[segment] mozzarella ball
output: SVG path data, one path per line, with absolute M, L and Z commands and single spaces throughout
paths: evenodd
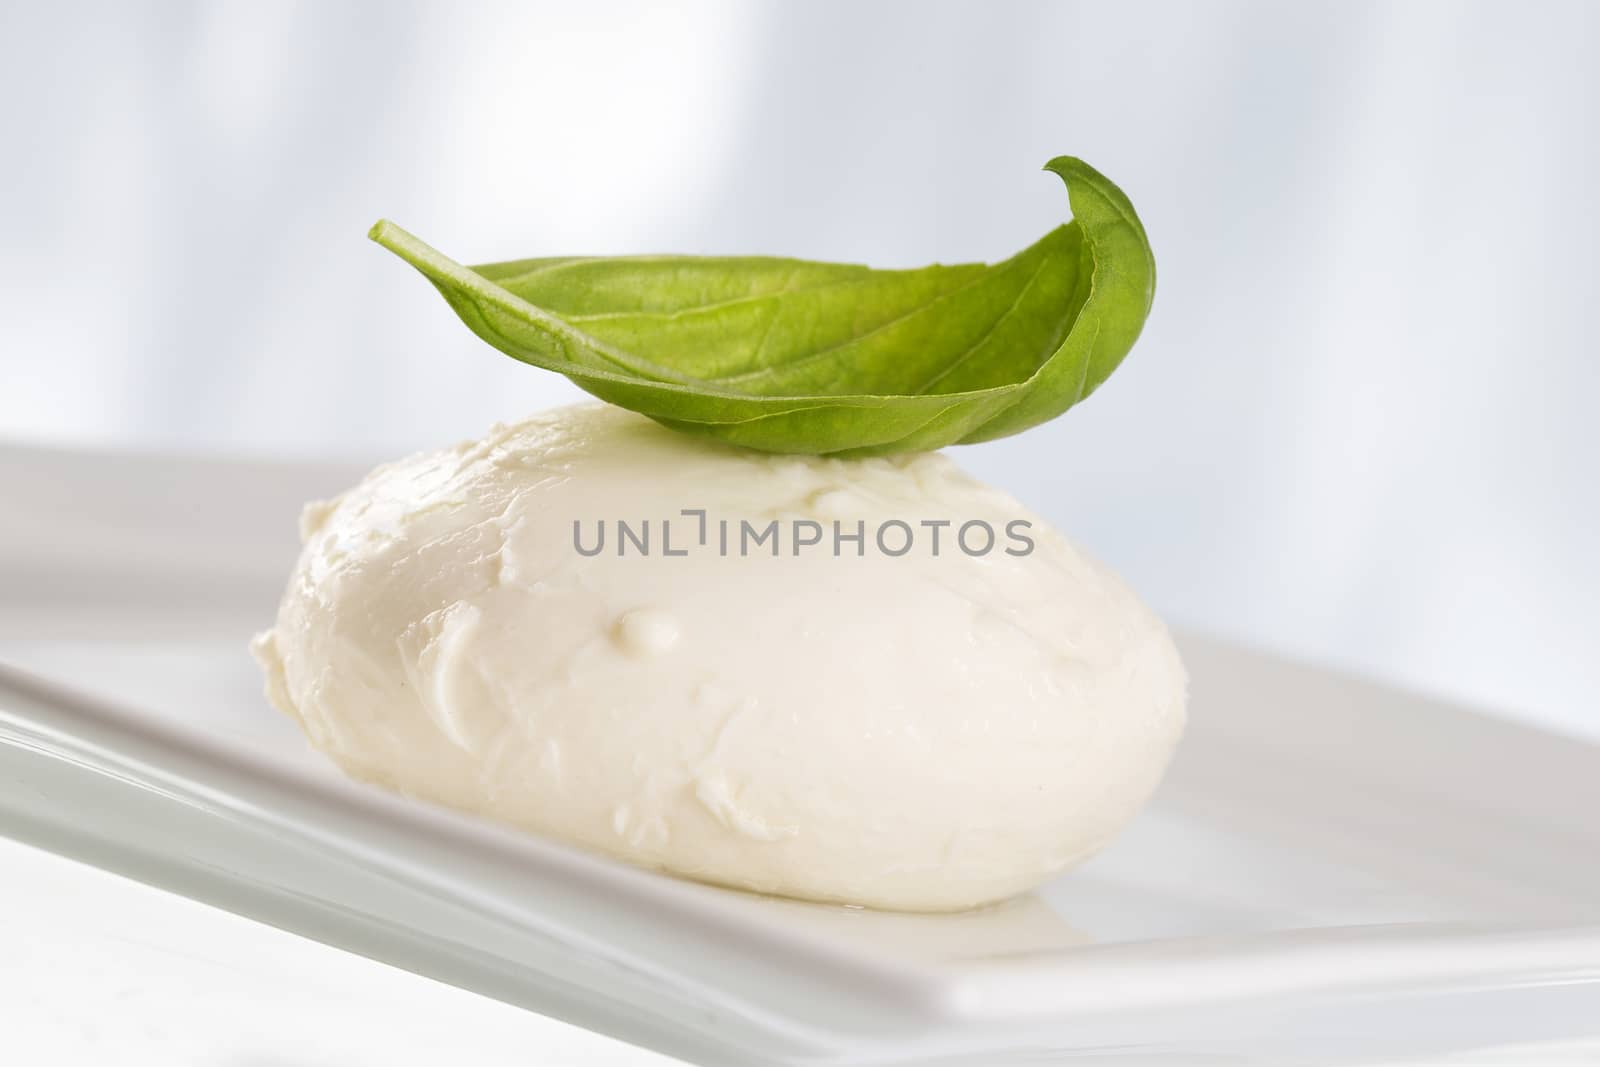
M 652 868 L 751 891 L 890 909 L 933 911 L 968 908 L 1022 893 L 1098 850 L 1131 818 L 1156 786 L 1184 726 L 1186 675 L 1164 625 L 1119 581 L 1007 495 L 973 480 L 940 453 L 854 460 L 760 454 L 684 435 L 617 408 L 588 403 L 493 429 L 485 439 L 383 465 L 337 500 L 307 507 L 301 553 L 273 628 L 255 641 L 273 703 L 299 721 L 312 743 L 355 777 Z

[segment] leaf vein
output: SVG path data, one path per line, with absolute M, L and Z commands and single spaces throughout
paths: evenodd
M 928 393 L 933 385 L 942 380 L 965 363 L 968 358 L 992 337 L 1001 324 L 1013 314 L 1042 274 L 1051 257 L 1045 255 L 1011 303 L 1002 314 L 992 321 L 980 336 L 951 362 L 914 391 L 919 394 Z
M 998 267 L 986 270 L 960 286 L 923 303 L 865 332 L 853 335 L 845 340 L 780 365 L 729 376 L 712 377 L 705 380 L 721 384 L 751 381 L 813 364 L 837 352 L 883 332 L 967 291 L 988 279 L 1009 264 L 1003 264 Z

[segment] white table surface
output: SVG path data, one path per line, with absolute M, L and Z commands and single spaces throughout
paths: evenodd
M 0 838 L 0 1062 L 37 1067 L 144 1067 L 362 1067 L 437 1067 L 442 1063 L 560 1067 L 647 1067 L 680 1062 Z

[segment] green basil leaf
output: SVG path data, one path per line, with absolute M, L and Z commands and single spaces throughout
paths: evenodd
M 369 236 L 425 274 L 474 333 L 516 359 L 565 375 L 589 393 L 680 430 L 772 452 L 864 455 L 934 448 L 1007 436 L 1062 414 L 1103 382 L 1133 345 L 1149 312 L 1154 290 L 1154 263 L 1142 225 L 1122 191 L 1082 161 L 1062 156 L 1045 165 L 1066 182 L 1074 219 L 1003 262 L 897 270 L 769 257 L 658 256 L 531 259 L 469 268 L 456 263 L 388 221 L 377 222 Z

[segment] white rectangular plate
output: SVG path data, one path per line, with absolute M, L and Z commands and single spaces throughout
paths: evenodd
M 1600 1034 L 1600 752 L 1583 744 L 1192 636 L 1180 640 L 1192 677 L 1192 729 L 1151 809 L 1105 853 L 1031 896 L 984 912 L 938 917 L 884 914 L 758 898 L 655 875 L 344 780 L 265 704 L 244 641 L 267 621 L 293 553 L 292 519 L 302 499 L 332 493 L 360 474 L 348 468 L 81 456 L 0 450 L 0 660 L 13 666 L 0 673 L 0 832 L 343 947 L 704 1064 L 963 1062 L 1192 1062 L 1201 1055 L 1273 1063 L 1331 1063 Z

